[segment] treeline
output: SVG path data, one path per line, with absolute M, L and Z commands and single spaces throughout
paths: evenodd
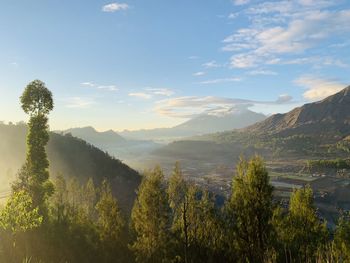
M 350 169 L 350 159 L 346 159 L 336 158 L 338 159 L 334 159 L 314 160 L 308 160 L 306 163 L 306 168 L 310 171 L 326 169 Z
M 121 213 L 117 201 L 113 196 L 108 182 L 104 180 L 100 187 L 96 187 L 91 178 L 85 185 L 80 185 L 75 177 L 67 182 L 62 175 L 58 175 L 54 181 L 55 192 L 46 203 L 46 212 L 44 216 L 37 207 L 33 209 L 31 196 L 27 192 L 22 190 L 14 192 L 0 213 L 0 262 L 128 262 L 131 256 L 127 247 L 128 239 L 126 220 Z
M 312 188 L 308 187 L 293 191 L 288 208 L 283 208 L 273 201 L 273 188 L 269 182 L 269 176 L 261 158 L 255 157 L 248 161 L 240 160 L 232 184 L 232 194 L 220 208 L 215 203 L 215 196 L 207 190 L 185 180 L 178 163 L 169 179 L 165 180 L 162 170 L 158 167 L 144 175 L 130 216 L 123 214 L 106 180 L 98 188 L 91 179 L 82 186 L 74 178 L 67 182 L 62 176 L 57 176 L 54 181 L 54 194 L 46 201 L 47 211 L 44 216 L 38 208 L 33 208 L 31 196 L 23 190 L 15 192 L 0 213 L 0 262 L 236 262 L 350 262 L 350 223 L 346 217 L 341 218 L 335 231 L 330 233 L 323 221 L 318 218 L 313 202 Z

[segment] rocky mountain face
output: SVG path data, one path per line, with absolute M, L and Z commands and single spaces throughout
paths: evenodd
M 336 135 L 345 135 L 350 133 L 350 86 L 341 91 L 320 101 L 303 105 L 303 106 L 296 108 L 285 114 L 275 114 L 263 121 L 255 124 L 243 130 L 257 133 L 278 134 L 284 135 L 299 134 L 328 133 L 332 133 Z

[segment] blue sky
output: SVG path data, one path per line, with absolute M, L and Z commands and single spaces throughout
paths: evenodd
M 350 3 L 346 0 L 298 0 L 274 1 L 242 0 L 176 0 L 121 1 L 51 0 L 3 0 L 0 4 L 0 109 L 0 120 L 16 122 L 27 118 L 21 111 L 18 99 L 26 84 L 34 79 L 42 79 L 54 94 L 55 108 L 50 117 L 50 129 L 65 129 L 71 127 L 91 125 L 100 130 L 112 129 L 117 130 L 162 127 L 170 127 L 202 112 L 224 114 L 239 108 L 247 108 L 267 114 L 287 111 L 298 105 L 323 98 L 350 84 Z

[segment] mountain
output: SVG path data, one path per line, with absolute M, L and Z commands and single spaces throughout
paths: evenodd
M 144 167 L 138 161 L 138 159 L 149 154 L 149 153 L 162 146 L 152 141 L 148 140 L 140 140 L 126 139 L 121 136 L 116 132 L 112 130 L 101 132 L 97 131 L 92 127 L 84 127 L 80 128 L 72 128 L 64 131 L 58 132 L 64 134 L 70 134 L 75 137 L 82 139 L 106 152 L 119 159 L 121 159 L 127 164 L 137 168 L 143 169 Z
M 176 141 L 153 152 L 155 159 L 161 158 L 161 164 L 169 165 L 180 159 L 184 164 L 183 166 L 191 167 L 191 169 L 212 170 L 219 165 L 233 165 L 240 155 L 251 155 L 255 153 L 261 154 L 269 162 L 292 166 L 296 163 L 300 170 L 300 163 L 309 159 L 347 158 L 350 148 L 350 143 L 348 139 L 350 135 L 350 86 L 341 91 L 320 101 L 306 104 L 300 107 L 296 108 L 285 114 L 276 114 L 262 121 L 242 129 L 209 134 Z
M 260 134 L 264 133 L 285 135 L 292 134 L 312 134 L 321 132 L 326 133 L 330 133 L 344 135 L 350 134 L 350 86 L 341 91 L 320 101 L 303 105 L 303 106 L 296 108 L 285 114 L 275 114 L 263 121 L 255 124 L 246 128 L 245 131 L 254 132 Z
M 126 143 L 126 140 L 121 136 L 117 133 L 112 130 L 101 132 L 96 131 L 94 128 L 89 126 L 90 127 L 74 128 L 73 128 L 63 131 L 64 135 L 70 133 L 74 136 L 82 139 L 98 147 L 99 147 L 103 148 L 112 144 L 115 145 L 121 145 Z
M 172 141 L 177 139 L 209 133 L 226 131 L 229 130 L 242 128 L 253 124 L 266 118 L 266 116 L 246 109 L 234 109 L 226 114 L 216 114 L 204 113 L 189 120 L 179 125 L 169 128 L 161 128 L 145 130 L 129 131 L 126 130 L 120 133 L 124 137 L 136 139 L 144 139 L 157 140 Z
M 77 177 L 81 182 L 85 182 L 90 177 L 94 179 L 95 183 L 99 183 L 106 178 L 111 184 L 114 193 L 124 209 L 130 209 L 135 197 L 135 192 L 140 182 L 141 177 L 138 173 L 119 160 L 114 158 L 97 148 L 81 139 L 76 138 L 68 134 L 64 135 L 50 132 L 50 139 L 47 148 L 47 152 L 50 163 L 50 173 L 52 177 L 59 173 L 64 175 L 66 178 Z M 26 145 L 26 136 L 27 130 L 25 124 L 10 125 L 0 124 L 0 184 L 0 191 L 6 191 L 10 187 L 9 183 L 14 179 L 17 171 L 25 161 Z

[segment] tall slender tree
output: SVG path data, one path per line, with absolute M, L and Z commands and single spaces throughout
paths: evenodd
M 53 186 L 49 179 L 49 172 L 48 170 L 49 164 L 46 152 L 45 147 L 49 140 L 48 125 L 48 114 L 53 108 L 52 92 L 46 88 L 45 83 L 39 80 L 34 80 L 27 85 L 20 99 L 22 108 L 30 117 L 28 124 L 27 147 L 26 161 L 20 172 L 18 181 L 14 185 L 14 190 L 23 189 L 29 193 L 33 201 L 33 207 L 39 206 L 39 213 L 43 213 L 45 206 L 45 202 L 52 193 L 53 191 Z
M 179 257 L 186 263 L 189 262 L 188 254 L 189 246 L 189 207 L 188 188 L 187 183 L 184 179 L 180 166 L 179 162 L 176 162 L 173 172 L 169 180 L 167 192 L 168 192 L 169 202 L 170 206 L 172 210 L 172 230 L 176 236 L 177 242 L 180 248 L 180 253 L 183 255 Z
M 315 257 L 318 249 L 322 243 L 326 245 L 326 240 L 328 235 L 326 225 L 321 223 L 316 213 L 316 210 L 313 203 L 313 191 L 308 185 L 306 187 L 296 190 L 291 195 L 288 215 L 284 219 L 277 230 L 279 237 L 286 248 L 286 254 L 288 254 L 284 257 L 289 259 L 289 261 L 302 262 L 306 262 L 310 259 Z
M 169 239 L 171 223 L 170 216 L 170 210 L 164 184 L 164 176 L 162 171 L 158 166 L 152 171 L 147 173 L 144 178 L 139 188 L 137 198 L 134 205 L 131 216 L 133 229 L 136 235 L 136 239 L 130 248 L 135 252 L 136 260 L 139 262 L 166 262 L 168 258 L 169 246 Z
M 113 262 L 115 256 L 121 257 L 123 255 L 118 254 L 122 243 L 121 236 L 124 225 L 125 224 L 120 211 L 117 201 L 113 196 L 110 186 L 105 179 L 102 183 L 100 191 L 100 197 L 96 205 L 96 209 L 98 214 L 97 227 L 99 233 L 100 239 L 104 253 L 105 262 Z
M 237 166 L 237 171 L 233 181 L 232 195 L 229 204 L 230 209 L 234 222 L 233 227 L 237 250 L 244 261 L 253 262 L 264 262 L 269 248 L 269 243 L 272 227 L 271 223 L 272 213 L 272 194 L 273 188 L 269 182 L 269 176 L 263 161 L 260 157 L 255 156 L 248 162 L 242 158 Z

